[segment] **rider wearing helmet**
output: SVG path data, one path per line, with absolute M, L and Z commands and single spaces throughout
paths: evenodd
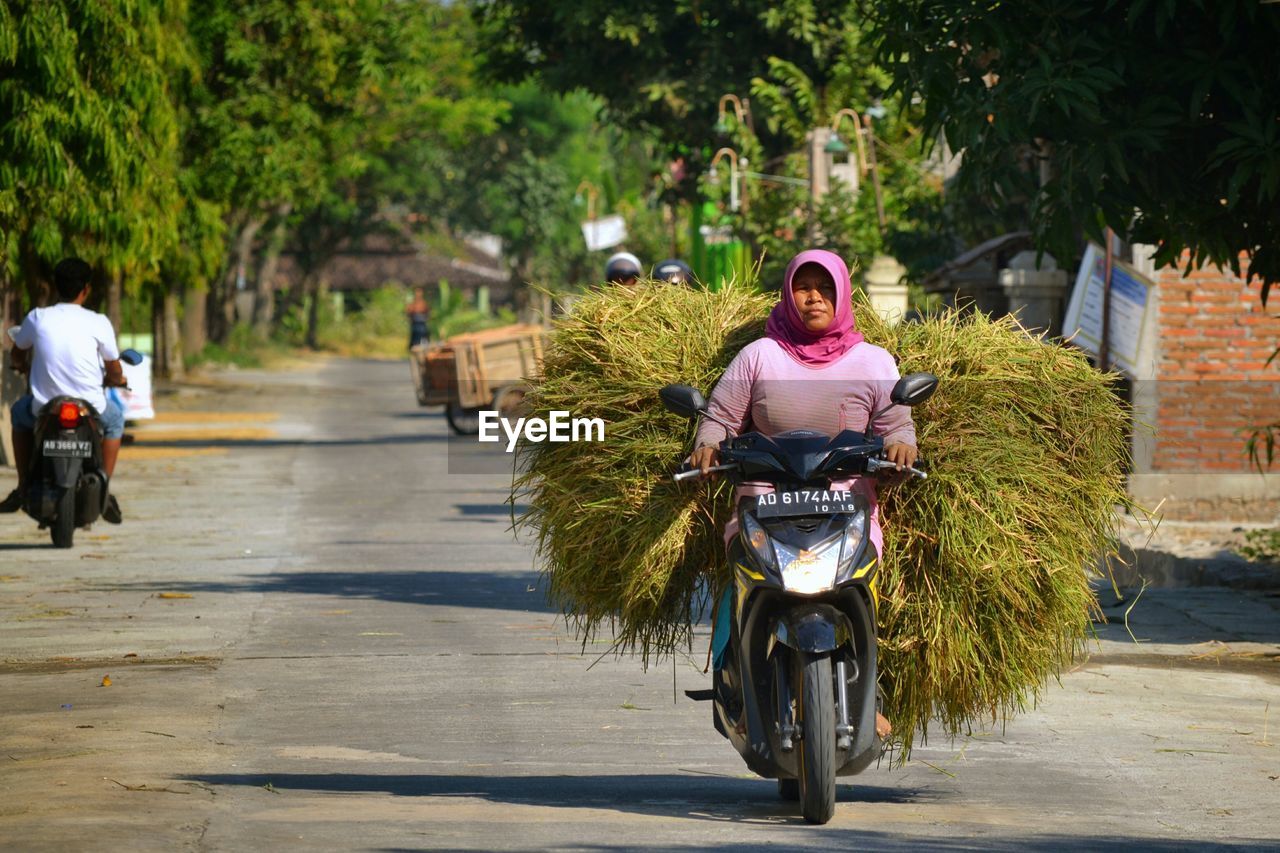
M 676 284 L 693 284 L 695 280 L 691 267 L 682 260 L 672 258 L 663 261 L 656 265 L 653 272 L 653 279 Z
M 634 285 L 641 276 L 641 265 L 639 259 L 633 254 L 625 252 L 619 252 L 609 258 L 606 265 L 605 276 L 607 282 L 626 285 Z

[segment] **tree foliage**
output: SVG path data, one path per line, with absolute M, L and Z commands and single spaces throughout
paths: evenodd
M 548 4 L 532 0 L 478 0 L 475 7 L 488 66 L 495 74 L 512 81 L 535 77 L 554 91 L 566 92 L 583 89 L 600 97 L 619 126 L 650 128 L 665 146 L 685 149 L 693 155 L 716 142 L 714 107 L 723 93 L 745 94 L 752 79 L 768 72 L 770 58 L 787 63 L 805 76 L 821 92 L 847 69 L 842 65 L 851 29 L 859 18 L 854 0 L 750 0 L 741 3 L 724 0 L 648 0 L 622 5 L 592 0 Z M 765 147 L 772 154 L 781 153 L 780 140 L 765 132 Z
M 728 201 L 728 181 L 709 181 L 708 168 L 713 152 L 728 143 L 757 170 L 783 179 L 750 179 L 751 205 L 738 216 L 725 211 L 735 230 L 766 258 L 765 277 L 768 281 L 793 252 L 813 242 L 806 226 L 812 214 L 822 224 L 817 242 L 862 260 L 886 250 L 909 253 L 912 269 L 919 270 L 947 255 L 948 235 L 936 229 L 939 203 L 937 182 L 921 178 L 919 147 L 906 145 L 915 136 L 914 111 L 888 101 L 889 118 L 876 128 L 887 153 L 883 170 L 888 228 L 881 232 L 869 184 L 858 197 L 836 190 L 811 214 L 807 188 L 796 184 L 809 178 L 804 137 L 816 126 L 827 126 L 841 109 L 854 108 L 860 113 L 878 104 L 893 77 L 875 63 L 875 45 L 867 36 L 857 1 L 791 0 L 780 3 L 677 0 L 673 3 L 644 2 L 623 8 L 593 0 L 578 0 L 549 8 L 532 0 L 485 0 L 475 5 L 490 70 L 509 79 L 533 78 L 546 87 L 565 92 L 584 89 L 598 96 L 614 126 L 650 129 L 659 149 L 681 158 L 688 178 L 665 193 L 668 199 Z M 732 109 L 718 122 L 716 106 L 726 92 L 750 98 L 750 115 L 740 116 Z M 924 235 L 926 221 L 935 233 Z
M 0 2 L 0 148 L 6 152 L 0 164 L 0 257 L 2 274 L 26 287 L 35 298 L 45 270 L 63 254 L 75 251 L 114 272 L 129 268 L 153 268 L 176 241 L 182 204 L 177 181 L 178 120 L 170 86 L 193 68 L 182 33 L 187 9 L 181 0 L 38 0 Z
M 1263 296 L 1280 277 L 1280 250 L 1273 238 L 1280 230 L 1280 87 L 1273 65 L 1274 47 L 1280 35 L 1280 8 L 1249 0 L 1219 0 L 1213 3 L 1170 0 L 1033 0 L 1023 3 L 975 3 L 970 0 L 875 0 L 867 5 L 874 13 L 882 64 L 893 71 L 900 92 L 924 99 L 926 136 L 942 131 L 953 150 L 964 150 L 961 191 L 1029 200 L 1040 245 L 1068 257 L 1075 253 L 1081 229 L 1097 239 L 1108 226 L 1132 241 L 1158 245 L 1157 263 L 1175 263 L 1189 250 L 1192 265 L 1211 263 L 1240 271 L 1240 256 L 1248 257 L 1248 276 L 1262 278 Z M 1040 186 L 1040 164 L 1046 164 L 1048 180 Z

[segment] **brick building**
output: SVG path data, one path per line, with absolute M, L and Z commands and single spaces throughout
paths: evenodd
M 1261 304 L 1259 283 L 1247 287 L 1243 277 L 1212 267 L 1185 275 L 1186 256 L 1179 267 L 1155 268 L 1149 247 L 1121 245 L 1116 257 L 1156 284 L 1150 291 L 1152 319 L 1144 323 L 1152 341 L 1124 387 L 1133 407 L 1135 426 L 1132 432 L 1133 464 L 1129 481 L 1130 493 L 1143 507 L 1159 508 L 1166 518 L 1280 522 L 1280 453 L 1268 473 L 1259 473 L 1246 452 L 1246 442 L 1254 427 L 1280 423 L 1280 357 L 1267 366 L 1267 361 L 1280 343 L 1280 288 L 1266 308 Z M 962 255 L 924 280 L 925 287 L 954 305 L 967 304 L 997 315 L 1016 311 L 1026 326 L 1060 335 L 1076 273 L 1056 270 L 1050 257 L 1039 261 L 1025 249 L 1030 235 L 1018 232 L 991 240 Z M 1043 269 L 1028 266 L 1044 262 Z
M 1157 328 L 1154 379 L 1134 382 L 1135 417 L 1154 426 L 1154 434 L 1135 431 L 1135 463 L 1130 490 L 1142 503 L 1152 506 L 1162 501 L 1170 518 L 1226 518 L 1261 521 L 1280 518 L 1280 459 L 1269 475 L 1259 474 L 1244 449 L 1251 429 L 1264 424 L 1280 424 L 1280 358 L 1268 365 L 1267 361 L 1280 343 L 1280 299 L 1273 298 L 1268 308 L 1262 306 L 1256 281 L 1251 288 L 1229 270 L 1206 268 L 1187 275 L 1180 269 L 1168 267 L 1148 272 L 1156 282 Z

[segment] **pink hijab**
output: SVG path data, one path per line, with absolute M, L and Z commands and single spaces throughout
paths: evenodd
M 773 308 L 767 320 L 766 336 L 777 341 L 784 351 L 799 363 L 812 367 L 822 367 L 837 360 L 863 340 L 863 335 L 856 331 L 851 305 L 851 279 L 846 264 L 837 254 L 823 250 L 806 250 L 795 256 L 786 269 L 780 302 Z M 817 264 L 827 271 L 835 284 L 836 300 L 834 316 L 830 325 L 824 331 L 816 333 L 807 329 L 795 304 L 791 289 L 795 274 L 804 264 Z

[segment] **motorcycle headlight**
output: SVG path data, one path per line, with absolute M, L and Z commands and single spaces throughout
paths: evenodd
M 868 518 L 868 511 L 864 509 L 858 512 L 853 520 L 845 529 L 842 536 L 840 555 L 839 572 L 842 577 L 857 568 L 852 563 L 859 551 L 867 534 Z
M 784 587 L 787 591 L 802 594 L 814 594 L 828 591 L 834 586 L 841 554 L 841 537 L 836 536 L 810 549 L 796 549 L 777 542 L 773 543 L 776 552 Z
M 743 513 L 742 518 L 741 536 L 747 548 L 754 552 L 764 565 L 771 569 L 776 569 L 777 565 L 774 556 L 774 551 L 771 539 L 761 525 L 751 515 Z
M 802 594 L 818 594 L 834 588 L 838 576 L 846 575 L 855 568 L 852 564 L 866 535 L 868 513 L 861 511 L 843 532 L 807 549 L 796 548 L 774 540 L 752 516 L 746 514 L 742 516 L 741 536 L 745 544 L 765 566 L 779 574 L 787 591 Z

